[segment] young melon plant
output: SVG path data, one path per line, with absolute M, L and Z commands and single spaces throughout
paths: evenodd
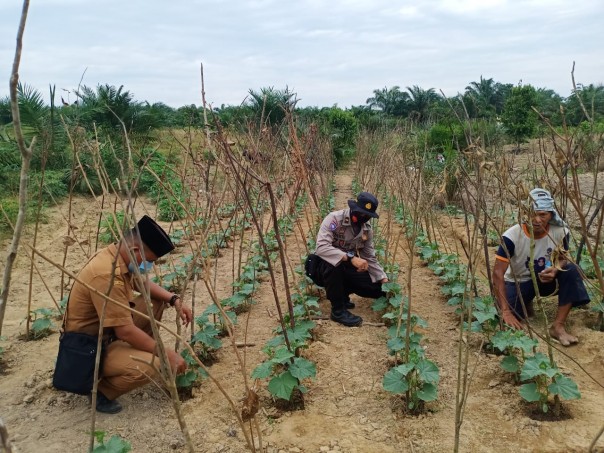
M 436 400 L 438 395 L 439 370 L 437 365 L 425 357 L 425 350 L 421 344 L 423 336 L 416 328 L 427 328 L 427 322 L 409 311 L 409 299 L 402 294 L 402 287 L 395 281 L 398 268 L 394 268 L 389 276 L 389 282 L 382 285 L 382 289 L 387 295 L 375 300 L 372 306 L 375 311 L 384 312 L 382 317 L 389 325 L 387 346 L 390 354 L 398 358 L 403 362 L 392 368 L 384 375 L 382 383 L 384 389 L 395 394 L 405 394 L 407 407 L 413 413 L 421 412 L 424 408 L 424 403 Z M 416 243 L 422 257 L 427 261 L 434 261 L 439 255 L 437 246 L 428 242 L 423 236 L 421 241 Z M 385 242 L 378 240 L 375 244 L 381 255 L 386 257 Z M 404 221 L 404 216 L 399 217 Z
M 294 390 L 298 390 L 302 393 L 306 393 L 307 389 L 302 382 L 306 379 L 314 379 L 317 372 L 315 363 L 303 357 L 299 357 L 293 352 L 301 348 L 307 347 L 307 343 L 312 337 L 312 330 L 315 326 L 314 322 L 307 319 L 297 318 L 293 328 L 289 327 L 285 330 L 291 349 L 286 346 L 282 328 L 277 329 L 278 335 L 268 341 L 263 350 L 268 359 L 256 367 L 252 374 L 253 379 L 269 379 L 268 390 L 275 398 L 290 401 L 294 393 Z
M 105 441 L 106 431 L 95 431 L 94 435 L 96 440 L 96 443 L 91 453 L 128 453 L 132 450 L 131 444 L 118 435 L 114 435 L 107 441 Z
M 555 364 L 553 364 L 547 356 L 541 353 L 538 353 L 531 357 L 527 357 L 522 367 L 520 374 L 520 380 L 523 382 L 531 380 L 533 382 L 526 383 L 521 386 L 519 391 L 522 398 L 529 402 L 534 402 L 538 404 L 543 413 L 547 413 L 550 407 L 550 396 L 557 396 L 564 400 L 580 399 L 581 396 L 576 383 L 570 378 L 563 375 Z
M 30 327 L 30 339 L 37 340 L 44 338 L 52 333 L 54 326 L 52 319 L 54 316 L 54 311 L 49 308 L 39 308 L 30 312 L 30 320 L 33 321 Z

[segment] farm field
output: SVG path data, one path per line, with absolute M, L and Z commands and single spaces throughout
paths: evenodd
M 382 314 L 371 309 L 373 301 L 353 295 L 354 313 L 364 317 L 363 326 L 349 329 L 328 320 L 329 306 L 323 291 L 319 300 L 320 315 L 315 315 L 311 341 L 301 354 L 316 365 L 316 379 L 305 381 L 304 407 L 292 411 L 276 406 L 264 379 L 250 380 L 251 371 L 267 358 L 262 349 L 279 325 L 271 282 L 267 276 L 261 277 L 253 295 L 255 303 L 239 314 L 233 337 L 240 345 L 232 348 L 228 338 L 222 338 L 223 345 L 214 355 L 209 370 L 240 409 L 246 393 L 241 370 L 241 357 L 245 376 L 260 398 L 256 419 L 265 452 L 425 452 L 454 451 L 459 350 L 467 352 L 468 387 L 459 446 L 460 451 L 586 452 L 604 420 L 604 370 L 603 333 L 594 329 L 597 315 L 585 309 L 572 312 L 570 330 L 580 337 L 580 344 L 554 352 L 560 372 L 577 382 L 582 399 L 563 401 L 559 417 L 544 413 L 520 397 L 513 375 L 500 368 L 502 356 L 484 347 L 484 338 L 477 332 L 460 332 L 460 317 L 441 290 L 443 282 L 402 238 L 404 229 L 394 221 L 396 209 L 382 202 L 376 231 L 388 239 L 388 261 L 399 266 L 398 282 L 404 287 L 411 271 L 411 311 L 427 323 L 414 329 L 422 333 L 422 349 L 439 370 L 438 398 L 427 402 L 419 414 L 408 413 L 404 399 L 383 389 L 382 380 L 395 361 L 388 353 L 388 327 L 383 324 Z M 90 426 L 90 412 L 87 398 L 54 390 L 50 384 L 58 345 L 58 320 L 54 319 L 54 333 L 32 342 L 23 338 L 30 265 L 24 247 L 15 266 L 2 344 L 5 348 L 0 387 L 0 413 L 9 430 L 14 447 L 17 452 L 43 451 L 48 452 L 86 451 Z M 185 439 L 176 420 L 168 396 L 150 384 L 120 399 L 125 409 L 117 415 L 96 414 L 96 429 L 121 436 L 132 444 L 132 451 L 186 451 Z M 183 399 L 182 410 L 196 452 L 242 452 L 250 450 L 230 405 L 210 379 L 203 379 Z M 76 197 L 71 204 L 71 219 L 78 244 L 70 247 L 66 268 L 77 274 L 95 240 L 100 201 Z M 307 251 L 306 240 L 313 236 L 319 214 L 307 196 L 284 240 L 290 287 L 305 279 L 294 271 Z M 240 241 L 235 236 L 213 257 L 207 274 L 220 301 L 233 294 L 233 261 L 253 257 L 254 250 L 238 251 L 253 240 L 253 231 Z M 463 242 L 468 247 L 466 218 L 461 212 L 453 213 L 435 211 L 432 225 L 440 249 L 456 254 L 467 264 Z M 69 207 L 65 203 L 50 211 L 46 223 L 40 225 L 36 249 L 59 264 L 63 253 Z M 40 257 L 34 258 L 41 276 L 32 278 L 33 308 L 52 307 L 49 294 L 61 294 L 61 272 Z M 353 194 L 359 169 L 351 165 L 333 175 L 332 205 L 339 210 Z M 184 293 L 187 302 L 195 298 L 197 315 L 213 304 L 207 285 L 199 278 L 189 284 Z M 286 312 L 283 270 L 275 261 L 276 291 Z M 476 272 L 479 288 L 488 288 L 484 256 Z M 152 201 L 139 198 L 134 213 L 154 212 Z M 277 212 L 289 212 L 291 197 L 279 198 Z M 171 256 L 174 261 L 186 254 L 187 246 L 185 240 Z M 544 320 L 540 314 L 533 322 L 536 332 L 544 331 Z M 268 229 L 272 220 L 265 210 L 260 220 Z M 171 323 L 175 313 L 169 310 L 163 318 Z M 595 451 L 604 451 L 604 439 L 600 439 Z M 165 344 L 172 345 L 174 340 L 164 333 Z M 554 302 L 546 302 L 551 317 Z M 490 245 L 490 262 L 496 247 Z M 165 228 L 176 228 L 166 221 Z M 541 340 L 539 350 L 546 350 Z
M 596 5 L 572 12 L 580 28 L 559 41 L 560 10 L 549 5 L 522 5 L 522 20 L 515 20 L 520 5 L 434 2 L 403 7 L 367 2 L 320 4 L 253 2 L 248 5 L 126 5 L 116 16 L 53 5 L 28 17 L 29 0 L 22 2 L 8 96 L 0 96 L 0 428 L 0 453 L 115 453 L 144 452 L 261 453 L 604 452 L 604 84 L 584 79 L 600 62 L 587 51 L 573 57 L 568 86 L 561 95 L 542 82 L 559 84 L 553 72 L 566 64 L 566 52 L 593 40 Z M 269 78 L 289 85 L 246 89 L 242 102 L 231 103 L 245 85 Z M 140 101 L 124 85 L 131 83 L 164 98 L 160 102 Z M 42 67 L 42 77 L 56 79 L 43 91 L 23 80 Z M 201 50 L 198 88 L 191 98 L 189 73 Z M 510 84 L 484 76 L 474 63 L 518 81 Z M 394 85 L 370 90 L 367 83 L 385 79 Z M 76 89 L 72 87 L 73 69 L 85 67 Z M 54 373 L 58 350 L 68 371 Z M 409 30 L 427 35 L 407 45 Z M 422 88 L 427 73 L 440 88 Z M 36 31 L 23 40 L 28 19 Z M 58 390 L 74 384 L 81 395 Z M 525 61 L 519 71 L 505 61 Z M 98 75 L 124 84 L 100 83 Z M 474 71 L 479 80 L 459 81 Z M 289 86 L 310 91 L 299 97 Z M 2 7 L 4 19 L 17 11 Z M 107 259 L 116 246 L 111 271 Z

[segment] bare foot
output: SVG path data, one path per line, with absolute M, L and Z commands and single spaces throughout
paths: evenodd
M 562 346 L 569 346 L 573 344 L 578 344 L 578 338 L 568 333 L 564 328 L 564 326 L 556 325 L 552 325 L 550 328 L 550 336 L 555 339 L 559 341 Z

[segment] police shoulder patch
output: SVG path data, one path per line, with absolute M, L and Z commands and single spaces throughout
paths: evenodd
M 329 228 L 331 231 L 335 231 L 337 229 L 338 225 L 338 224 L 336 220 L 334 220 L 329 224 Z

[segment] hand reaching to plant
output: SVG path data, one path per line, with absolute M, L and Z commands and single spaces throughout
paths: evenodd
M 505 324 L 513 328 L 518 330 L 522 330 L 523 329 L 523 325 L 510 310 L 503 310 L 502 315 L 503 320 Z
M 173 350 L 167 350 L 166 351 L 170 365 L 172 369 L 176 374 L 180 374 L 184 373 L 187 367 L 187 363 L 182 356 Z
M 193 317 L 191 308 L 187 305 L 183 305 L 182 301 L 178 298 L 175 302 L 175 308 L 179 314 L 181 319 L 186 327 L 187 326 L 188 326 L 192 320 Z

